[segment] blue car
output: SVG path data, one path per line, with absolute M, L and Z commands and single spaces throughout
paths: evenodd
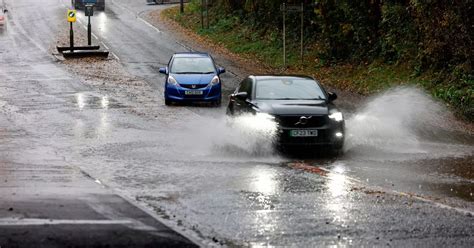
M 206 53 L 177 53 L 172 56 L 169 62 L 168 66 L 164 68 L 160 68 L 160 72 L 166 75 L 164 98 L 166 106 L 174 102 L 207 102 L 212 103 L 218 106 L 221 104 L 222 93 L 221 92 L 221 82 L 220 75 L 225 72 L 225 68 L 217 68 L 211 56 Z

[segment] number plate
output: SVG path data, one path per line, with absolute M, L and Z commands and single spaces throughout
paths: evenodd
M 291 130 L 290 132 L 290 136 L 293 137 L 317 137 L 318 135 L 318 130 Z
M 203 91 L 195 90 L 192 91 L 188 90 L 189 91 L 185 91 L 185 95 L 203 95 Z

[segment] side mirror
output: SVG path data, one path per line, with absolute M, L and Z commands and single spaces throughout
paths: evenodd
M 235 92 L 234 97 L 240 100 L 246 100 L 248 97 L 248 93 L 246 92 L 239 92 L 237 93 L 236 94 Z
M 3 13 L 7 13 L 9 11 L 7 9 L 3 9 Z
M 217 69 L 217 73 L 219 74 L 222 74 L 226 72 L 225 68 L 220 67 Z
M 333 92 L 329 92 L 328 95 L 328 101 L 331 102 L 332 102 L 337 99 L 337 94 Z
M 163 67 L 159 69 L 159 72 L 162 74 L 166 74 L 167 76 L 168 72 L 168 68 L 167 67 Z

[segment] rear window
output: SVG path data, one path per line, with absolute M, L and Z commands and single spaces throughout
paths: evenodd
M 314 80 L 301 78 L 273 78 L 269 79 L 261 79 L 257 81 L 256 86 L 256 99 L 267 100 L 322 100 L 326 99 L 324 92 L 321 88 Z

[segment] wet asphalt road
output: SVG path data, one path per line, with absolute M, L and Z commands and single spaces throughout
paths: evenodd
M 80 177 L 80 170 L 162 216 L 160 220 L 205 244 L 323 246 L 333 245 L 402 246 L 474 246 L 473 161 L 474 146 L 471 135 L 443 130 L 443 135 L 421 134 L 417 140 L 396 140 L 397 136 L 407 136 L 409 126 L 395 125 L 373 127 L 368 130 L 358 126 L 357 116 L 380 114 L 368 108 L 347 115 L 353 137 L 344 156 L 337 158 L 288 158 L 274 153 L 265 140 L 253 134 L 242 134 L 226 125 L 223 109 L 195 107 L 166 107 L 161 100 L 145 105 L 141 111 L 167 108 L 168 115 L 151 118 L 133 115 L 131 99 L 114 98 L 113 94 L 84 85 L 81 77 L 74 77 L 49 54 L 48 50 L 56 35 L 56 23 L 64 20 L 64 0 L 37 1 L 17 0 L 7 2 L 10 10 L 8 30 L 0 35 L 0 106 L 2 175 L 9 178 L 1 187 L 2 195 L 21 197 L 29 194 L 17 185 L 26 184 L 45 195 L 57 193 L 58 188 L 72 185 L 69 179 L 49 188 L 57 179 L 48 168 L 53 165 L 59 174 L 71 172 L 72 177 Z M 168 30 L 152 28 L 139 17 L 162 6 L 147 6 L 143 1 L 110 0 L 106 10 L 93 18 L 94 31 L 118 58 L 130 73 L 146 80 L 157 95 L 161 95 L 163 77 L 156 72 L 159 67 L 165 65 L 173 52 L 186 51 L 189 44 L 178 44 Z M 242 74 L 231 62 L 218 57 L 217 61 L 231 71 L 225 76 L 226 89 L 232 89 Z M 22 165 L 37 168 L 25 179 L 9 172 Z M 399 130 L 396 134 L 364 140 L 378 129 Z M 31 23 L 31 15 L 41 16 L 37 21 Z

